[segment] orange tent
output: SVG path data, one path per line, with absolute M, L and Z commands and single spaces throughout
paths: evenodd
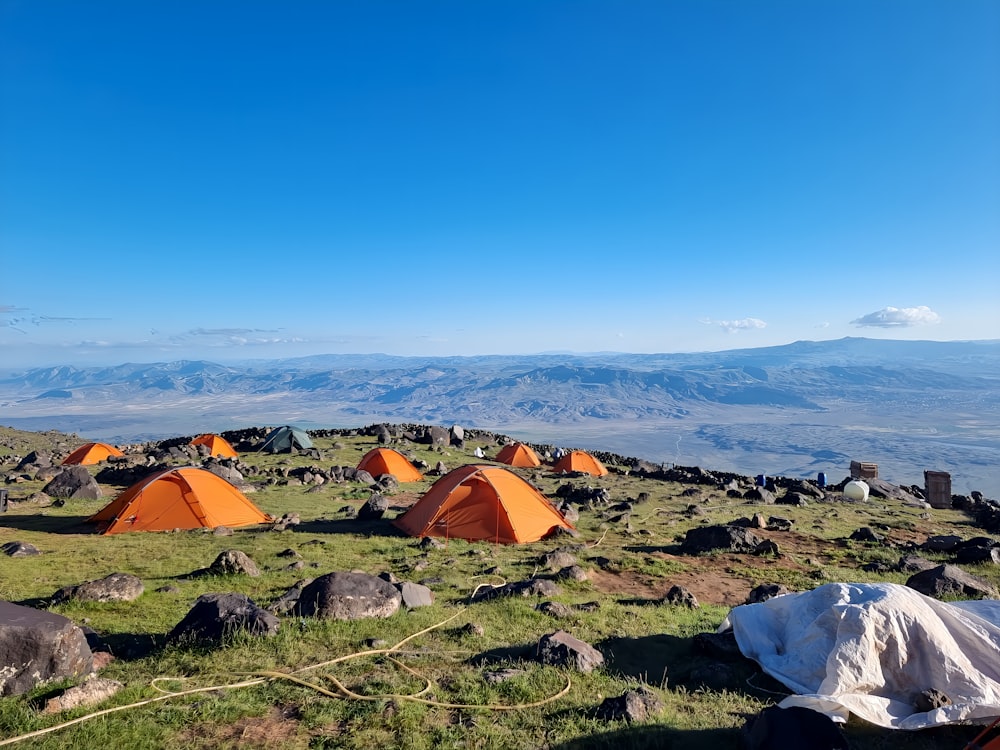
M 599 477 L 607 475 L 608 471 L 598 460 L 586 452 L 577 450 L 569 453 L 561 458 L 554 466 L 554 471 L 559 472 L 563 471 L 584 473 Z
M 165 469 L 144 479 L 128 488 L 109 504 L 88 519 L 93 522 L 103 522 L 107 524 L 101 533 L 110 534 L 132 531 L 158 531 L 222 526 L 235 527 L 268 522 L 272 519 L 261 511 L 229 482 L 206 470 L 194 467 Z
M 396 450 L 387 448 L 376 448 L 366 453 L 358 464 L 357 469 L 367 471 L 373 476 L 378 476 L 384 474 L 392 474 L 401 482 L 411 482 L 420 481 L 423 477 L 408 459 Z
M 534 450 L 530 446 L 517 442 L 505 445 L 498 453 L 496 457 L 496 461 L 517 467 L 529 468 L 541 466 L 541 462 Z
M 238 454 L 229 442 L 220 436 L 212 434 L 203 434 L 193 439 L 190 444 L 194 446 L 203 445 L 207 447 L 211 456 L 237 458 Z
M 62 463 L 64 465 L 90 465 L 97 464 L 112 456 L 117 457 L 123 456 L 125 454 L 115 447 L 105 443 L 95 442 L 91 442 L 79 447 L 71 453 L 67 457 Z
M 392 523 L 413 537 L 431 536 L 463 538 L 470 541 L 485 540 L 509 544 L 533 542 L 548 536 L 556 527 L 574 529 L 542 494 L 514 473 L 499 466 L 472 464 L 453 470 L 436 481 L 417 503 Z

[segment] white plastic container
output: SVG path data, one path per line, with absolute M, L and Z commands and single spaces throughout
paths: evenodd
M 868 499 L 870 488 L 866 482 L 859 480 L 852 480 L 845 485 L 843 492 L 844 496 L 851 500 L 859 502 L 864 502 Z

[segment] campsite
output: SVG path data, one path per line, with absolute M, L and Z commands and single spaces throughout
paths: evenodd
M 930 507 L 918 489 L 871 481 L 872 494 L 861 501 L 844 493 L 851 467 L 830 467 L 825 488 L 808 478 L 738 476 L 701 467 L 661 465 L 592 449 L 585 451 L 604 474 L 584 468 L 557 470 L 557 455 L 571 455 L 574 446 L 528 445 L 540 464 L 498 458 L 513 438 L 486 432 L 418 425 L 384 425 L 308 432 L 280 425 L 221 433 L 236 458 L 217 452 L 205 434 L 125 447 L 95 464 L 62 466 L 87 437 L 0 428 L 0 461 L 8 505 L 0 517 L 0 599 L 83 628 L 96 677 L 112 687 L 105 697 L 76 705 L 68 698 L 85 675 L 49 680 L 0 697 L 0 742 L 22 747 L 365 748 L 738 748 L 755 718 L 793 693 L 716 631 L 731 616 L 740 647 L 751 643 L 762 617 L 737 616 L 773 601 L 831 612 L 834 606 L 792 596 L 865 597 L 899 603 L 908 594 L 953 620 L 951 602 L 990 607 L 1000 583 L 996 506 L 987 498 L 956 496 L 949 507 Z M 838 735 L 853 748 L 963 748 L 984 728 L 959 719 L 962 687 L 950 671 L 931 672 L 902 708 L 889 702 L 905 729 L 881 725 L 859 697 Z M 968 574 L 966 588 L 928 597 L 913 593 L 917 572 L 943 566 Z M 219 632 L 186 628 L 196 609 L 238 600 L 244 609 Z M 321 605 L 334 585 L 362 586 L 351 602 Z M 61 496 L 42 491 L 75 472 L 81 490 Z M 994 662 L 966 664 L 966 677 L 981 670 L 992 686 L 998 678 Z M 922 639 L 919 619 L 900 625 L 915 653 Z M 353 608 L 384 599 L 394 605 L 362 616 Z M 754 643 L 760 663 L 788 656 Z

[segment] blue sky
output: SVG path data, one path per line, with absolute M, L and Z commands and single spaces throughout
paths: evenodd
M 554 2 L 262 2 L 0 0 L 0 362 L 13 366 L 206 358 L 219 361 L 335 352 L 437 355 L 574 351 L 662 352 L 727 349 L 854 336 L 950 340 L 1000 337 L 1000 3 L 961 0 Z

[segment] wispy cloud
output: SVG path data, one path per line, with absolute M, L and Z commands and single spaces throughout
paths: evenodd
M 854 326 L 862 327 L 899 328 L 939 323 L 941 319 L 939 315 L 928 307 L 924 306 L 905 308 L 899 308 L 888 306 L 880 310 L 870 313 L 851 321 Z
M 735 320 L 715 320 L 707 318 L 700 320 L 701 324 L 718 326 L 728 333 L 735 333 L 742 330 L 763 329 L 768 325 L 765 321 L 751 317 Z

